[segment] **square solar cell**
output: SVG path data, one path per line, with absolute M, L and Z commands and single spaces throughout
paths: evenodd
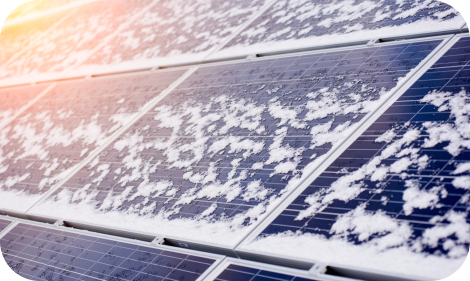
M 0 232 L 1 232 L 7 228 L 12 222 L 12 221 L 4 219 L 0 219 Z
M 197 280 L 216 260 L 149 247 L 115 241 L 74 232 L 63 231 L 59 228 L 55 229 L 22 223 L 13 228 L 0 241 L 2 253 L 8 265 L 19 275 L 30 280 L 56 280 L 60 281 L 73 280 L 105 280 L 109 281 L 136 280 Z
M 216 58 L 239 55 L 245 55 L 297 48 L 311 48 L 316 46 L 346 43 L 388 37 L 408 35 L 446 30 L 459 30 L 465 22 L 462 16 L 450 6 L 442 2 L 422 0 L 406 0 L 402 1 L 388 0 L 362 0 L 350 1 L 336 0 L 332 1 L 326 0 L 298 0 L 294 1 L 273 1 L 273 5 L 236 36 L 219 52 L 210 58 Z
M 222 271 L 217 277 L 213 278 L 208 278 L 209 281 L 279 281 L 296 281 L 319 280 L 313 277 L 299 277 L 307 275 L 306 272 L 296 274 L 291 272 L 286 272 L 286 270 L 280 267 L 270 266 L 273 269 L 265 269 L 269 266 L 263 265 L 261 269 L 259 264 L 248 264 L 246 261 L 242 264 L 236 262 L 232 263 L 231 262 L 226 265 L 220 265 L 225 267 Z
M 0 88 L 0 126 L 2 126 L 9 122 L 13 120 L 14 117 L 19 111 L 22 108 L 32 101 L 48 87 L 47 83 L 46 85 L 26 86 L 22 87 L 4 88 Z
M 470 243 L 469 191 L 470 187 L 470 137 L 469 133 L 470 87 L 468 80 L 470 56 L 470 38 L 462 37 L 448 51 L 344 152 L 318 177 L 273 221 L 262 232 L 256 241 L 243 245 L 242 249 L 280 254 L 322 261 L 327 260 L 346 265 L 434 279 L 447 277 L 461 266 L 467 256 Z
M 183 74 L 185 70 L 161 71 L 157 73 L 118 76 L 88 80 L 79 80 L 59 83 L 6 127 L 2 129 L 0 145 L 2 153 L 0 160 L 1 173 L 0 178 L 0 208 L 22 211 L 26 210 L 35 202 L 52 186 L 69 174 L 78 164 L 141 111 L 143 107 L 155 98 L 166 88 Z M 0 90 L 0 96 L 4 92 L 5 101 L 10 103 L 1 107 L 15 106 L 16 99 L 28 98 L 46 86 L 35 86 L 16 90 Z M 26 101 L 18 100 L 18 104 Z
M 148 5 L 153 1 L 149 0 L 128 1 L 123 0 L 115 0 L 111 6 L 107 1 L 95 1 L 71 10 L 61 11 L 53 14 L 52 18 L 59 19 L 54 25 L 49 24 L 48 28 L 39 30 L 36 28 L 32 31 L 23 31 L 24 27 L 20 25 L 21 32 L 14 32 L 10 40 L 16 42 L 11 46 L 21 48 L 21 52 L 11 58 L 5 63 L 1 64 L 0 79 L 0 84 L 22 83 L 40 80 L 48 80 L 60 77 L 66 70 L 81 62 L 95 52 L 95 48 L 102 42 L 106 42 L 107 38 L 119 31 L 119 27 L 126 24 Z M 44 18 L 41 17 L 31 22 L 32 26 L 37 25 L 42 26 Z M 7 52 L 14 54 L 14 51 L 10 51 L 10 45 L 6 45 Z M 44 20 L 49 23 L 49 19 Z
M 356 129 L 356 124 L 394 91 L 400 78 L 406 75 L 442 41 L 438 40 L 322 53 L 204 67 L 198 69 L 150 112 L 142 117 L 98 157 L 78 172 L 44 202 L 34 207 L 30 213 L 51 216 L 61 213 L 61 218 L 155 233 L 220 245 L 233 246 L 324 160 L 325 155 L 334 145 L 343 140 Z M 344 72 L 342 66 L 349 66 Z
M 109 69 L 136 67 L 153 67 L 159 65 L 163 65 L 193 62 L 199 62 L 221 43 L 231 35 L 246 21 L 259 10 L 266 0 L 237 0 L 233 1 L 203 0 L 193 1 L 175 0 L 158 1 L 138 19 L 128 26 L 80 67 L 77 71 L 105 71 Z

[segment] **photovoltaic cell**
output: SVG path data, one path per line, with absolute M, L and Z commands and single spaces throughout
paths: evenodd
M 13 119 L 14 115 L 23 107 L 35 98 L 43 91 L 49 86 L 46 84 L 42 85 L 22 87 L 6 88 L 0 89 L 0 125 L 5 124 Z
M 470 243 L 469 189 L 470 185 L 470 145 L 469 138 L 470 86 L 469 82 L 470 38 L 466 37 L 461 39 L 444 55 L 375 122 L 332 164 L 259 235 L 262 239 L 247 248 L 321 260 L 326 259 L 340 263 L 433 278 L 445 277 L 454 272 L 463 262 L 467 256 Z M 355 259 L 340 257 L 347 252 L 355 255 Z M 290 244 L 291 239 L 298 239 L 303 244 Z M 400 252 L 401 259 L 393 259 L 396 251 Z M 323 247 L 328 247 L 329 253 L 323 257 Z M 274 247 L 281 244 L 288 247 Z
M 122 280 L 133 280 L 137 281 L 152 280 L 197 280 L 216 260 L 198 256 L 132 244 L 66 231 L 21 223 L 8 232 L 0 241 L 2 253 L 7 263 L 17 274 L 30 280 L 54 280 L 61 281 L 84 280 L 94 281 L 99 280 L 115 281 Z
M 1 232 L 9 226 L 12 222 L 13 221 L 2 219 L 0 219 L 0 232 Z
M 5 63 L 1 65 L 0 78 L 0 85 L 6 84 L 32 82 L 33 79 L 42 80 L 56 79 L 66 71 L 77 64 L 81 64 L 87 57 L 92 55 L 99 44 L 106 41 L 114 32 L 118 32 L 121 25 L 125 25 L 130 19 L 152 2 L 151 0 L 141 0 L 135 1 L 117 0 L 111 5 L 106 1 L 98 1 L 84 5 L 74 9 L 54 13 L 52 17 L 59 21 L 49 21 L 46 16 L 46 22 L 50 23 L 49 28 L 19 33 L 12 33 L 11 41 L 15 41 L 12 47 L 5 45 L 5 51 L 15 53 L 9 50 L 13 47 L 21 48 L 21 53 L 11 58 Z M 32 27 L 36 25 L 42 26 L 44 18 L 39 18 L 31 23 Z M 24 26 L 20 25 L 19 29 L 24 30 Z M 30 33 L 34 36 L 29 37 Z
M 223 56 L 244 55 L 289 49 L 294 47 L 299 48 L 342 43 L 348 43 L 356 41 L 411 34 L 431 32 L 442 30 L 460 29 L 465 22 L 458 12 L 450 6 L 440 1 L 410 0 L 399 1 L 391 0 L 365 0 L 349 1 L 337 0 L 333 1 L 321 0 L 300 0 L 292 1 L 282 0 L 275 2 L 272 6 L 225 46 L 223 50 L 213 57 Z
M 306 176 L 320 163 L 331 147 L 355 130 L 355 124 L 385 98 L 397 84 L 400 77 L 404 77 L 442 41 L 411 43 L 248 62 L 200 68 L 169 95 L 163 99 L 153 111 L 145 115 L 89 165 L 76 174 L 42 204 L 36 206 L 30 212 L 52 217 L 59 212 L 64 218 L 157 233 L 223 245 L 233 245 Z
M 215 47 L 227 38 L 241 25 L 260 9 L 266 0 L 238 0 L 234 1 L 200 0 L 196 1 L 174 0 L 159 1 L 141 17 L 131 24 L 97 53 L 84 63 L 80 69 L 84 70 L 98 71 L 121 66 L 126 67 L 131 66 L 152 67 L 156 65 L 172 64 L 193 62 L 202 60 Z
M 213 280 L 218 281 L 282 281 L 301 281 L 314 280 L 314 279 L 298 277 L 265 270 L 250 267 L 231 264 L 216 278 Z
M 0 176 L 0 204 L 3 208 L 22 211 L 26 210 L 52 186 L 61 180 L 85 158 L 140 112 L 140 110 L 183 74 L 185 70 L 176 70 L 147 74 L 117 76 L 109 78 L 97 78 L 90 80 L 79 80 L 59 83 L 1 131 L 0 146 L 2 153 L 0 160 L 0 167 L 3 172 Z M 17 94 L 14 99 L 25 98 L 45 86 L 34 86 L 22 88 L 16 92 L 6 91 L 5 96 Z

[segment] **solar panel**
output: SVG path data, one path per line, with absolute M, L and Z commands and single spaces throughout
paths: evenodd
M 467 256 L 470 243 L 469 204 L 470 175 L 468 121 L 470 102 L 468 76 L 470 72 L 470 38 L 465 37 L 460 39 L 332 164 L 318 177 L 266 227 L 255 241 L 242 247 L 254 251 L 286 255 L 317 260 L 328 260 L 339 264 L 435 279 L 447 277 L 460 267 Z
M 405 76 L 442 41 L 432 41 L 356 49 L 212 66 L 200 68 L 160 102 L 155 109 L 141 118 L 89 165 L 78 172 L 47 200 L 31 209 L 31 213 L 54 217 L 60 213 L 60 218 L 149 232 L 232 247 L 323 160 L 326 153 L 338 142 L 345 139 L 356 128 L 355 124 L 376 107 L 396 86 L 400 77 Z
M 46 84 L 44 85 L 30 86 L 24 87 L 6 88 L 0 89 L 0 126 L 10 122 L 19 111 L 19 110 L 25 106 L 45 90 L 49 86 Z
M 82 71 L 88 70 L 94 72 L 104 71 L 118 67 L 129 68 L 139 68 L 200 61 L 216 46 L 225 40 L 229 36 L 264 4 L 265 0 L 209 1 L 194 1 L 190 2 L 182 0 L 172 1 L 160 1 L 153 6 L 141 17 L 131 24 L 96 54 L 80 67 Z
M 188 254 L 187 252 L 180 252 L 129 242 L 124 242 L 77 232 L 73 232 L 49 227 L 20 223 L 7 233 L 0 241 L 2 253 L 9 267 L 19 275 L 30 280 L 56 280 L 60 281 L 87 280 L 93 281 L 100 280 L 116 281 L 121 280 L 196 280 L 202 275 L 215 263 L 216 259 L 207 255 Z
M 0 218 L 0 233 L 6 229 L 12 222 L 12 221 L 5 219 Z
M 64 13 L 56 15 L 52 15 L 37 22 L 29 22 L 19 25 L 2 29 L 0 39 L 0 48 L 3 50 L 0 53 L 0 78 L 3 79 L 7 77 L 11 77 L 15 75 L 16 71 L 18 71 L 17 67 L 11 66 L 7 66 L 14 61 L 22 59 L 21 55 L 29 45 L 40 44 L 40 39 L 48 29 L 57 24 L 69 13 Z
M 153 100 L 165 89 L 183 74 L 186 70 L 175 70 L 133 75 L 125 75 L 101 78 L 94 78 L 88 81 L 83 79 L 59 83 L 0 132 L 0 147 L 3 153 L 0 162 L 1 169 L 0 180 L 0 205 L 4 208 L 16 211 L 25 211 L 45 193 L 52 186 L 68 175 L 77 165 L 97 148 L 105 143 L 110 136 L 121 128 L 140 112 L 144 106 Z M 29 94 L 44 86 L 35 86 L 23 89 Z
M 210 58 L 218 58 L 228 56 L 242 55 L 285 50 L 295 48 L 311 48 L 316 46 L 355 42 L 357 41 L 422 33 L 436 32 L 446 30 L 459 30 L 465 22 L 462 16 L 454 9 L 445 3 L 433 0 L 402 1 L 388 0 L 329 1 L 321 0 L 312 1 L 308 0 L 301 0 L 297 1 L 274 1 L 274 4 L 234 38 L 217 54 Z
M 108 36 L 120 31 L 119 27 L 137 15 L 146 5 L 150 4 L 151 0 L 128 1 L 124 0 L 115 0 L 111 6 L 107 1 L 98 1 L 78 7 L 72 11 L 59 12 L 53 15 L 61 20 L 52 27 L 46 31 L 33 32 L 41 39 L 31 42 L 25 37 L 27 48 L 23 49 L 21 54 L 2 66 L 2 73 L 0 85 L 6 84 L 31 82 L 37 80 L 48 80 L 60 78 L 66 71 L 92 54 L 97 46 L 106 42 Z M 31 23 L 36 24 L 44 19 L 40 18 Z M 20 43 L 15 39 L 15 44 Z
M 251 267 L 240 265 L 234 264 L 230 264 L 214 279 L 210 279 L 208 280 L 221 281 L 297 281 L 318 280 L 313 278 L 304 278 L 289 274 L 260 269 L 255 266 Z

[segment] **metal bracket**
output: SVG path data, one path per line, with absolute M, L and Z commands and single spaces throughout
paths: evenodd
M 379 38 L 375 39 L 373 39 L 369 41 L 366 45 L 367 46 L 374 46 L 376 43 L 380 43 L 381 41 L 381 39 Z
M 66 226 L 65 225 L 65 221 L 63 220 L 57 220 L 53 225 L 53 226 L 58 227 Z
M 308 272 L 309 274 L 313 275 L 324 274 L 327 270 L 327 265 L 322 263 L 316 263 L 312 265 L 312 266 Z
M 158 70 L 162 68 L 160 66 L 156 66 L 150 69 L 152 70 L 149 71 L 153 72 Z
M 246 57 L 247 60 L 252 60 L 258 57 L 258 54 L 252 54 Z
M 163 237 L 158 237 L 158 236 L 150 243 L 153 245 L 162 245 L 165 241 Z

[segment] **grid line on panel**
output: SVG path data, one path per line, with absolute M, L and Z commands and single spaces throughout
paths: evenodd
M 131 126 L 141 118 L 157 104 L 176 87 L 186 79 L 189 75 L 197 69 L 195 68 L 190 68 L 180 77 L 166 88 L 159 92 L 161 93 L 155 97 L 149 102 L 139 111 L 137 115 L 130 120 L 123 126 L 108 138 L 107 141 L 100 146 L 95 149 L 92 154 L 87 157 L 72 171 L 66 177 L 51 188 L 34 204 L 27 209 L 24 213 L 29 213 L 36 205 L 40 203 L 46 199 L 58 189 L 72 177 L 82 168 L 89 163 L 98 156 L 104 150 L 116 139 L 127 130 L 127 128 Z
M 338 67 L 356 58 L 357 64 L 351 63 L 350 72 L 344 73 L 344 79 L 364 79 L 380 89 L 392 89 L 396 84 L 396 78 L 403 76 L 415 67 L 442 42 L 436 41 L 399 44 L 395 45 L 317 54 L 200 68 L 159 103 L 158 109 L 142 118 L 138 126 L 131 126 L 125 135 L 121 135 L 117 142 L 127 138 L 136 133 L 145 132 L 142 136 L 143 140 L 169 139 L 171 130 L 164 134 L 166 129 L 158 127 L 158 111 L 167 108 L 174 108 L 174 115 L 184 112 L 184 108 L 178 106 L 185 102 L 199 102 L 210 104 L 213 93 L 223 94 L 230 93 L 236 98 L 263 102 L 276 96 L 287 109 L 306 102 L 302 100 L 307 93 L 327 87 L 331 83 L 338 83 L 338 88 L 347 81 L 339 80 L 341 72 Z M 154 213 L 164 208 L 173 208 L 186 190 L 192 189 L 192 184 L 182 177 L 185 171 L 175 168 L 167 172 L 165 168 L 173 165 L 162 160 L 157 171 L 148 175 L 154 183 L 161 179 L 173 182 L 174 186 L 180 190 L 168 195 L 149 196 L 147 201 L 130 193 L 122 203 L 122 212 L 132 207 L 155 206 Z M 213 217 L 243 215 L 253 206 L 263 201 L 258 199 L 244 200 L 241 194 L 236 199 L 228 201 L 223 195 L 213 198 L 201 196 L 190 204 L 182 205 L 173 218 L 194 218 L 211 206 L 216 204 Z M 109 167 L 109 171 L 120 170 L 118 177 L 111 174 L 103 179 L 104 183 L 93 185 L 93 192 L 97 191 L 95 201 L 101 203 L 106 199 L 123 193 L 127 186 L 121 186 L 116 182 L 133 170 L 129 170 L 123 175 L 120 165 Z M 253 178 L 242 179 L 239 184 L 247 185 L 256 180 L 274 190 L 275 194 L 284 188 L 286 183 L 281 181 L 285 174 L 271 176 L 263 171 L 274 172 L 275 164 L 266 164 L 261 171 L 251 170 Z M 217 163 L 222 171 L 219 175 L 219 179 L 225 182 L 233 165 L 230 160 L 242 155 L 241 151 L 239 155 L 229 153 L 230 159 L 217 155 L 204 157 L 188 167 L 192 170 L 199 170 L 201 166 L 206 169 L 215 158 L 220 159 Z M 94 179 L 87 176 L 91 171 L 84 168 L 54 193 L 44 205 L 53 204 L 58 193 L 65 191 L 75 193 L 89 181 Z M 303 131 L 299 129 L 286 127 L 288 147 L 306 149 L 311 137 L 295 139 L 291 136 L 307 135 L 309 129 Z M 123 159 L 132 147 L 113 152 L 114 145 L 107 150 L 107 155 L 100 164 L 114 165 Z M 234 169 L 235 176 L 258 161 L 267 161 L 270 153 L 266 150 L 246 158 L 247 163 Z M 232 136 L 253 140 L 259 138 L 271 144 L 275 138 L 270 133 L 262 134 L 231 130 Z M 189 145 L 194 142 L 195 137 L 191 135 L 189 128 L 177 133 L 179 143 L 174 146 Z M 161 157 L 159 151 L 145 150 L 142 154 L 142 163 L 154 164 Z M 278 78 L 288 69 L 298 73 L 279 91 L 274 89 L 286 81 Z M 283 100 L 289 90 L 298 88 L 303 91 L 298 100 Z M 351 120 L 355 123 L 365 116 L 359 113 L 356 118 L 339 116 L 336 120 L 338 124 Z M 383 56 L 390 53 L 389 59 L 380 63 L 366 63 L 367 59 Z M 279 124 L 264 120 L 267 132 L 274 132 Z M 217 113 L 219 109 L 217 104 L 206 110 L 207 114 Z M 262 85 L 266 86 L 266 92 L 258 91 L 248 92 Z M 140 179 L 128 184 L 132 188 L 144 182 Z M 181 151 L 181 157 L 192 156 L 191 150 Z M 330 147 L 316 149 L 318 153 L 324 154 Z M 313 125 L 322 124 L 332 119 L 311 122 Z M 304 162 L 299 164 L 302 168 L 310 162 L 307 157 Z M 223 123 L 217 123 L 212 126 L 216 129 L 223 127 Z M 346 99 L 344 103 L 350 105 L 354 102 Z M 240 85 L 250 87 L 244 92 Z M 263 118 L 271 118 L 267 111 Z M 315 72 L 323 68 L 317 76 Z M 246 82 L 240 79 L 245 76 Z M 193 185 L 197 188 L 203 185 Z M 68 217 L 72 220 L 77 218 Z
M 97 45 L 85 56 L 84 56 L 74 64 L 65 69 L 62 76 L 63 77 L 67 75 L 67 73 L 75 69 L 85 62 L 97 52 L 104 48 L 105 46 L 123 30 L 130 25 L 135 21 L 145 14 L 145 12 L 150 9 L 158 3 L 158 1 L 154 1 L 149 4 L 138 12 L 132 15 L 130 19 L 127 20 L 117 27 L 115 31 L 114 31 L 105 38 Z
M 234 264 L 232 263 L 227 266 L 218 276 L 214 278 L 214 281 L 300 281 L 315 280 L 314 277 L 310 278 L 300 277 L 290 273 L 280 273 L 266 269 L 263 269 L 255 266 L 241 265 Z
M 46 36 L 49 31 L 54 29 L 59 26 L 70 17 L 74 14 L 75 11 L 69 11 L 66 15 L 62 16 L 62 18 L 58 21 L 53 24 L 49 27 L 44 30 L 41 35 L 37 40 L 40 40 Z M 3 65 L 7 65 L 11 62 L 15 60 L 25 54 L 32 46 L 31 44 L 27 44 L 21 51 L 17 52 L 7 60 Z M 36 82 L 38 81 L 33 81 Z
M 227 38 L 222 42 L 214 47 L 202 60 L 202 62 L 203 62 L 222 49 L 234 38 L 242 32 L 247 27 L 260 16 L 276 2 L 276 0 L 269 0 L 258 12 L 253 15 L 243 23 Z
M 367 206 L 365 210 L 373 212 L 378 210 L 383 211 L 392 218 L 405 223 L 409 223 L 418 237 L 423 231 L 450 224 L 445 218 L 449 214 L 465 214 L 466 207 L 464 199 L 469 196 L 468 190 L 460 190 L 455 181 L 463 177 L 454 172 L 457 165 L 467 163 L 468 149 L 464 147 L 455 155 L 448 151 L 444 145 L 430 145 L 431 150 L 421 144 L 432 135 L 422 133 L 408 145 L 423 150 L 420 156 L 429 158 L 426 168 L 420 169 L 407 167 L 405 176 L 399 172 L 388 171 L 386 176 L 379 180 L 380 186 L 373 187 L 375 180 L 364 178 L 367 189 L 355 198 L 347 202 L 335 201 L 313 215 L 294 223 L 294 218 L 298 217 L 299 212 L 309 206 L 303 200 L 311 194 L 329 186 L 332 182 L 349 173 L 353 173 L 377 160 L 388 149 L 414 128 L 418 129 L 429 124 L 453 125 L 457 117 L 451 115 L 449 109 L 436 102 L 437 96 L 433 99 L 425 99 L 429 95 L 443 93 L 452 96 L 464 95 L 469 86 L 465 78 L 469 69 L 469 48 L 459 47 L 470 42 L 470 38 L 464 37 L 452 43 L 452 45 L 413 85 L 390 106 L 380 119 L 375 122 L 326 170 L 262 232 L 261 236 L 282 232 L 288 229 L 327 235 L 332 225 L 341 216 L 361 206 Z M 435 207 L 431 206 L 416 206 L 411 210 L 404 205 L 406 201 L 405 194 L 414 182 L 417 192 L 431 194 L 436 187 L 444 188 L 444 193 L 437 193 L 439 205 Z M 372 140 L 388 132 L 394 132 L 393 139 L 382 143 L 372 144 Z M 436 246 L 424 249 L 430 253 L 437 251 L 446 252 L 444 241 L 440 240 Z M 404 156 L 394 156 L 384 159 L 386 167 Z M 431 76 L 445 77 L 432 84 L 428 84 Z M 366 157 L 352 157 L 361 151 L 369 151 Z M 406 118 L 394 120 L 391 116 L 399 114 Z M 416 108 L 402 106 L 413 103 Z M 373 144 L 376 148 L 362 149 Z M 470 219 L 467 213 L 465 219 L 468 224 Z M 403 199 L 393 197 L 403 194 Z M 436 216 L 444 219 L 435 221 Z M 461 55 L 452 55 L 458 51 Z M 396 107 L 404 107 L 397 111 Z M 348 172 L 341 171 L 348 168 Z M 442 119 L 439 114 L 444 114 Z M 443 63 L 449 64 L 443 67 Z
M 10 231 L 10 235 L 0 239 L 3 247 L 2 251 L 10 267 L 22 276 L 27 275 L 35 280 L 50 280 L 42 277 L 46 275 L 55 277 L 60 276 L 72 276 L 82 280 L 118 280 L 132 278 L 144 280 L 161 276 L 162 280 L 178 280 L 183 275 L 191 280 L 195 280 L 215 262 L 213 260 L 162 250 L 94 237 L 84 234 L 64 232 L 59 229 L 54 229 L 30 226 L 23 233 L 19 229 L 26 228 L 27 224 L 21 224 Z M 42 265 L 41 270 L 33 275 L 28 275 L 22 268 Z M 33 232 L 34 229 L 43 229 L 36 233 L 27 235 L 26 232 Z M 159 273 L 155 270 L 160 267 L 164 272 Z M 98 268 L 105 269 L 99 273 Z M 35 249 L 37 249 L 37 253 L 34 257 Z M 27 243 L 19 243 L 24 240 Z M 26 259 L 26 263 L 20 262 Z

